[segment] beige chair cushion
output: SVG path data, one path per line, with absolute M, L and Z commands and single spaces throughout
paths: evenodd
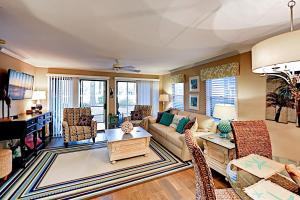
M 153 123 L 155 124 L 151 124 L 149 125 L 149 129 L 150 129 L 154 131 L 160 135 L 162 137 L 167 138 L 167 136 L 166 136 L 168 132 L 174 132 L 175 130 L 174 128 L 170 127 L 168 127 L 164 125 L 157 123 Z
M 137 127 L 135 126 L 139 126 L 142 121 L 143 120 L 130 120 L 130 121 L 133 125 L 133 126 Z
M 198 128 L 198 130 L 196 131 L 203 132 L 207 132 L 211 131 L 212 128 L 214 124 L 213 118 L 212 120 L 209 116 L 193 113 L 189 116 L 190 119 L 197 118 Z
M 91 126 L 69 126 L 69 133 L 72 135 L 89 134 L 91 134 Z

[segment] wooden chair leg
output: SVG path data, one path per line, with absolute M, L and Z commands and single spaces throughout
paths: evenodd
M 64 145 L 66 149 L 68 146 L 68 142 L 65 142 Z
M 94 144 L 95 142 L 95 137 L 92 138 L 93 142 Z

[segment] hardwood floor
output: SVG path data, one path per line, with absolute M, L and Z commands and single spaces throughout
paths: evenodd
M 100 196 L 96 198 L 92 198 L 92 200 L 191 200 L 195 199 L 195 178 L 193 169 L 189 169 L 160 178 L 133 186 L 124 189 L 118 190 L 108 194 Z M 221 189 L 230 187 L 229 183 L 225 181 L 224 177 L 216 172 L 213 172 L 214 181 L 216 188 Z
M 93 200 L 182 200 L 193 200 L 195 197 L 195 178 L 193 169 L 190 169 L 182 171 L 176 173 L 159 178 L 133 186 L 111 192 L 92 199 Z M 215 186 L 219 189 L 226 188 L 230 187 L 229 183 L 225 181 L 224 176 L 212 170 Z M 46 148 L 54 147 L 63 146 L 63 138 L 53 138 L 50 144 Z M 102 141 L 106 139 L 104 133 L 98 133 L 97 136 L 96 141 Z M 86 141 L 74 142 L 74 144 L 80 144 L 93 141 L 89 140 L 84 140 Z

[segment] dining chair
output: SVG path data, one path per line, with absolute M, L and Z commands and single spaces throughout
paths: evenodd
M 185 132 L 185 140 L 189 150 L 192 157 L 192 161 L 194 166 L 195 175 L 196 179 L 196 200 L 219 200 L 217 199 L 224 200 L 240 200 L 239 196 L 236 194 L 232 188 L 222 189 L 215 189 L 212 174 L 201 149 L 198 145 L 193 138 L 192 133 L 188 128 Z
M 272 148 L 269 133 L 266 126 L 265 121 L 261 120 L 252 120 L 250 121 L 232 121 L 231 124 L 235 141 L 236 147 L 236 153 L 237 159 L 252 154 L 256 154 L 272 159 Z

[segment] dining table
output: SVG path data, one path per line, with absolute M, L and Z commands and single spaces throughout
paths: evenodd
M 242 200 L 250 200 L 253 198 L 251 198 L 246 194 L 245 189 L 246 188 L 255 184 L 262 180 L 262 178 L 260 178 L 242 169 L 233 167 L 233 169 L 229 169 L 230 172 L 227 171 L 227 178 L 231 186 L 238 195 Z M 290 178 L 289 180 L 289 176 L 285 170 L 282 170 L 284 171 L 275 174 L 268 178 L 266 179 L 290 191 L 299 195 L 299 186 L 294 183 Z M 297 160 L 290 159 L 283 157 L 277 156 L 273 156 L 272 160 L 284 164 L 293 164 L 297 166 L 300 166 L 300 158 Z M 287 178 L 284 177 L 286 176 Z

